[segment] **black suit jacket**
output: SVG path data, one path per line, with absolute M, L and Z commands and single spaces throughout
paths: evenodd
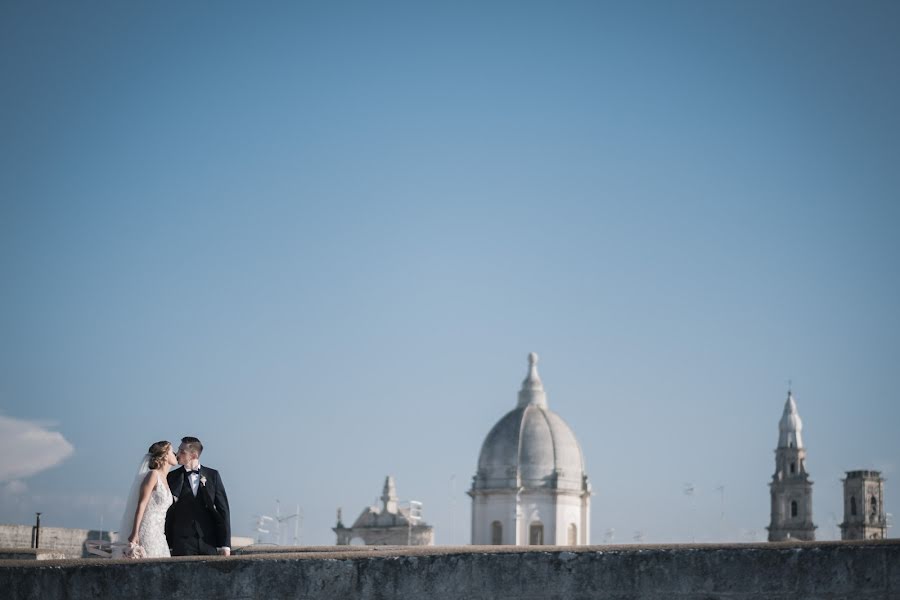
M 192 538 L 196 536 L 204 543 L 214 548 L 226 546 L 231 547 L 231 536 L 229 507 L 224 485 L 217 470 L 201 465 L 200 469 L 201 481 L 195 497 L 192 491 L 185 469 L 181 467 L 170 472 L 167 478 L 172 493 L 177 499 L 169 509 L 166 516 L 165 533 L 170 547 L 177 547 L 179 538 Z M 206 480 L 203 486 L 202 477 Z

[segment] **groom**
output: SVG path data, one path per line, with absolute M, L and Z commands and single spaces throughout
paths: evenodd
M 183 466 L 168 473 L 168 483 L 175 500 L 166 515 L 165 534 L 173 556 L 230 554 L 231 536 L 228 501 L 221 478 L 216 470 L 200 465 L 199 459 L 203 449 L 202 443 L 195 437 L 183 437 L 176 455 L 178 463 Z

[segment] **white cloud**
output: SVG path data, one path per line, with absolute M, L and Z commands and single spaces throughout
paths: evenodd
M 12 480 L 5 483 L 2 488 L 4 494 L 11 495 L 11 496 L 24 494 L 28 490 L 27 485 L 23 481 L 19 480 Z
M 26 478 L 59 464 L 73 454 L 75 448 L 58 432 L 50 431 L 45 424 L 26 421 L 0 415 L 0 482 L 9 481 Z M 22 486 L 12 485 L 13 490 Z

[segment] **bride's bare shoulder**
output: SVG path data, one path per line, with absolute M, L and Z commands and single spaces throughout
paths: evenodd
M 142 483 L 142 488 L 151 488 L 155 486 L 158 480 L 158 475 L 156 471 L 150 470 L 145 476 Z

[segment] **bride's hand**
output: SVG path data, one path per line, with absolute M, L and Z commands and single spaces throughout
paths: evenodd
M 133 533 L 128 539 L 129 543 L 137 545 L 139 544 L 139 537 L 138 533 Z

